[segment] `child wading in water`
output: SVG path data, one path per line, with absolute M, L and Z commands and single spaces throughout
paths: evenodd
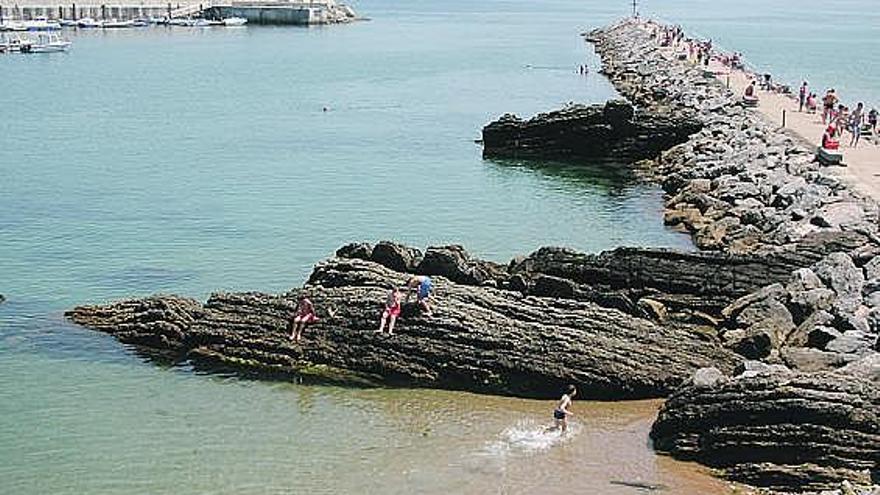
M 384 331 L 387 321 L 388 327 L 388 334 L 392 335 L 396 320 L 400 314 L 401 310 L 401 294 L 399 288 L 395 286 L 390 290 L 386 300 L 385 308 L 382 315 L 379 329 L 375 332 L 380 333 Z
M 554 421 L 554 425 L 550 430 L 561 430 L 561 434 L 564 434 L 567 430 L 567 417 L 574 414 L 568 410 L 573 398 L 577 392 L 575 385 L 568 385 L 565 392 L 562 396 L 553 412 Z
M 290 326 L 291 330 L 290 339 L 295 342 L 299 342 L 302 336 L 303 331 L 307 324 L 317 322 L 319 319 L 316 312 L 315 307 L 311 300 L 307 296 L 302 296 L 299 300 L 294 317 L 291 321 Z M 328 310 L 329 317 L 333 318 L 334 314 L 333 310 Z

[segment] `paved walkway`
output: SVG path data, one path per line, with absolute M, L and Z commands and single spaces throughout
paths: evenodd
M 849 146 L 851 135 L 845 132 L 841 137 L 841 149 L 844 155 L 844 167 L 831 167 L 832 171 L 850 184 L 857 190 L 871 197 L 876 201 L 880 201 L 880 142 L 876 136 L 863 136 L 859 144 L 854 148 Z M 777 125 L 782 126 L 783 110 L 785 110 L 785 127 L 810 143 L 818 145 L 826 127 L 822 123 L 820 113 L 813 114 L 798 112 L 798 101 L 789 95 L 759 90 L 759 104 L 757 108 L 769 121 Z M 751 74 L 738 70 L 732 70 L 713 60 L 710 67 L 721 81 L 727 83 L 729 75 L 729 86 L 735 94 L 741 95 L 753 78 Z M 817 94 L 819 99 L 825 94 L 825 88 L 811 88 L 812 92 Z M 852 109 L 857 102 L 844 102 Z M 821 113 L 821 100 L 818 109 Z M 792 91 L 796 91 L 800 88 L 796 87 Z

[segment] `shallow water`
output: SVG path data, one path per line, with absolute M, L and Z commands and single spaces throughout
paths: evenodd
M 283 290 L 301 283 L 314 263 L 348 241 L 391 238 L 418 245 L 455 242 L 498 262 L 549 243 L 594 251 L 627 244 L 691 248 L 688 238 L 662 227 L 660 188 L 637 179 L 627 169 L 537 162 L 482 161 L 475 140 L 483 124 L 507 111 L 528 115 L 573 101 L 599 102 L 615 94 L 605 79 L 575 74 L 578 63 L 598 64 L 577 33 L 610 20 L 622 10 L 606 2 L 437 2 L 388 0 L 358 4 L 374 21 L 326 28 L 166 29 L 74 34 L 74 49 L 66 55 L 0 57 L 0 291 L 8 296 L 0 315 L 0 492 L 19 493 L 347 493 L 558 493 L 590 487 L 598 493 L 639 493 L 638 489 L 614 482 L 660 483 L 676 494 L 722 493 L 725 487 L 701 470 L 651 453 L 646 434 L 658 403 L 576 403 L 577 420 L 567 440 L 541 433 L 553 404 L 440 391 L 364 390 L 245 381 L 156 365 L 108 337 L 65 324 L 60 313 L 75 304 L 165 291 L 203 297 L 213 290 Z

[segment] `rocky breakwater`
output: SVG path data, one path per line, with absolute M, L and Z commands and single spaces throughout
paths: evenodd
M 699 123 L 676 113 L 641 112 L 625 101 L 613 100 L 601 105 L 572 105 L 563 109 L 540 114 L 527 120 L 508 114 L 485 126 L 482 131 L 483 157 L 520 158 L 548 157 L 561 159 L 586 158 L 593 160 L 608 159 L 624 163 L 657 156 L 660 152 L 687 140 L 688 136 L 701 129 Z
M 658 322 L 584 300 L 526 295 L 518 291 L 492 287 L 509 283 L 510 276 L 504 267 L 471 259 L 457 247 L 430 248 L 425 253 L 384 242 L 377 246 L 353 245 L 340 250 L 340 256 L 318 264 L 304 288 L 277 295 L 259 293 L 213 294 L 206 303 L 175 296 L 158 296 L 74 309 L 66 314 L 72 321 L 112 335 L 123 342 L 210 369 L 235 369 L 260 376 L 311 376 L 347 383 L 423 386 L 542 398 L 554 397 L 562 385 L 575 382 L 586 397 L 612 399 L 665 396 L 702 366 L 716 366 L 730 372 L 741 359 L 721 346 L 717 337 L 694 324 Z M 413 303 L 406 304 L 394 336 L 374 334 L 388 288 L 406 281 L 405 270 L 418 267 L 450 276 L 435 276 L 436 311 L 432 317 L 421 316 Z M 322 320 L 307 330 L 302 344 L 293 344 L 285 331 L 298 298 L 306 294 L 317 304 Z M 326 317 L 328 308 L 336 309 L 334 318 Z M 386 267 L 395 264 L 401 271 Z
M 672 147 L 643 167 L 661 181 L 666 192 L 666 223 L 691 232 L 699 248 L 748 252 L 790 244 L 811 233 L 827 231 L 847 231 L 876 232 L 878 209 L 876 203 L 858 194 L 814 161 L 815 147 L 770 124 L 757 112 L 742 107 L 740 99 L 703 68 L 678 59 L 672 49 L 660 46 L 653 24 L 629 20 L 589 33 L 586 38 L 592 42 L 603 61 L 603 70 L 618 90 L 644 113 L 686 115 L 700 123 L 701 129 L 683 143 Z
M 679 60 L 672 49 L 659 46 L 656 24 L 628 20 L 588 34 L 603 60 L 603 69 L 621 93 L 642 109 L 666 111 L 672 106 L 693 116 L 703 127 L 686 141 L 641 164 L 660 181 L 667 192 L 665 222 L 691 232 L 699 248 L 735 254 L 751 253 L 759 257 L 803 254 L 803 241 L 813 238 L 835 243 L 800 260 L 803 264 L 783 280 L 754 281 L 764 286 L 737 299 L 722 309 L 718 332 L 727 347 L 745 357 L 760 360 L 771 369 L 757 374 L 753 370 L 734 380 L 704 369 L 695 376 L 694 384 L 674 393 L 654 425 L 653 441 L 659 450 L 722 468 L 728 477 L 775 490 L 800 492 L 832 488 L 844 480 L 862 484 L 877 478 L 878 443 L 877 394 L 880 298 L 880 240 L 877 235 L 878 208 L 875 202 L 858 194 L 813 160 L 814 147 L 766 122 L 759 113 L 741 106 L 739 99 L 703 69 Z

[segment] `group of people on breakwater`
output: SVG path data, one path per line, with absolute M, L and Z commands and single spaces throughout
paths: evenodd
M 823 107 L 822 114 L 822 123 L 827 126 L 823 136 L 822 147 L 828 149 L 837 149 L 839 145 L 839 139 L 845 130 L 851 134 L 850 147 L 857 147 L 862 134 L 873 136 L 876 145 L 880 143 L 877 138 L 877 130 L 878 112 L 875 107 L 866 113 L 864 103 L 859 101 L 854 110 L 850 111 L 849 107 L 841 103 L 834 88 L 829 88 L 822 100 Z M 817 113 L 816 94 L 808 92 L 808 83 L 804 81 L 799 91 L 799 111 L 806 111 L 810 113 Z
M 401 287 L 395 286 L 390 289 L 387 296 L 384 309 L 381 316 L 379 329 L 375 333 L 386 333 L 387 324 L 387 335 L 392 335 L 397 320 L 401 314 L 403 302 L 408 301 L 412 292 L 417 292 L 417 303 L 425 316 L 432 316 L 430 299 L 433 286 L 431 278 L 425 275 L 416 275 L 409 278 L 405 285 Z M 308 297 L 304 296 L 299 299 L 297 307 L 289 323 L 290 335 L 289 339 L 295 342 L 300 342 L 304 330 L 307 325 L 319 321 L 315 305 Z M 330 319 L 335 317 L 337 312 L 332 308 L 328 308 L 327 312 Z

